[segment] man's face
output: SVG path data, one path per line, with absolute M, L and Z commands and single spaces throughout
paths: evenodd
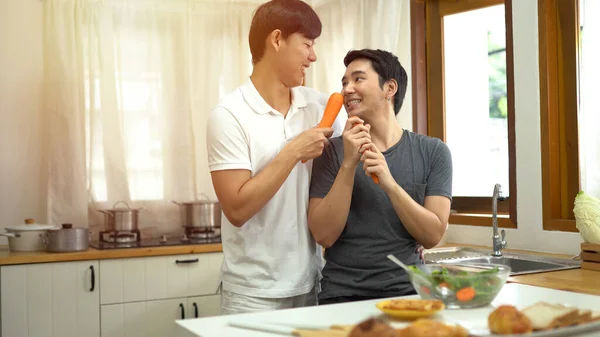
M 295 87 L 301 85 L 305 76 L 305 72 L 309 68 L 310 64 L 316 61 L 317 57 L 314 48 L 314 40 L 309 39 L 298 33 L 290 34 L 287 39 L 282 39 L 280 48 L 276 60 L 276 68 L 278 73 L 284 84 L 288 87 Z
M 342 93 L 344 97 L 344 105 L 349 117 L 356 116 L 367 119 L 372 115 L 373 111 L 380 111 L 385 107 L 386 101 L 386 93 L 380 86 L 378 73 L 372 68 L 371 61 L 366 59 L 356 59 L 349 64 L 342 79 Z

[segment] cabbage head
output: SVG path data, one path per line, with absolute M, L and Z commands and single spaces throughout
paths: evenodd
M 586 243 L 600 244 L 600 199 L 585 193 L 583 190 L 576 195 L 573 209 L 576 221 L 576 226 L 579 231 L 582 238 Z

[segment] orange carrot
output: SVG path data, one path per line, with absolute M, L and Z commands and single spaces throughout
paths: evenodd
M 467 302 L 471 300 L 475 297 L 475 289 L 471 287 L 461 288 L 456 294 L 456 299 L 462 302 Z
M 443 282 L 439 284 L 439 287 L 444 288 L 449 288 L 449 284 L 447 282 Z
M 338 93 L 333 93 L 329 98 L 322 118 L 317 127 L 330 127 L 332 126 L 340 111 L 343 104 L 344 99 L 342 94 Z
M 328 127 L 332 126 L 340 111 L 343 104 L 344 99 L 342 93 L 334 93 L 330 95 L 321 120 L 318 125 L 319 128 Z M 302 163 L 306 163 L 306 160 L 302 160 Z

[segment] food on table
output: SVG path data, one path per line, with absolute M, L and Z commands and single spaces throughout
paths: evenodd
M 533 331 L 532 321 L 522 312 L 512 305 L 501 305 L 492 312 L 488 317 L 488 326 L 491 333 L 503 335 L 504 334 L 511 334 L 528 333 Z
M 447 325 L 441 322 L 429 319 L 419 319 L 407 327 L 397 331 L 397 337 L 465 337 L 469 336 L 468 330 L 459 325 Z
M 439 300 L 413 299 L 392 299 L 386 303 L 383 307 L 387 309 L 396 310 L 421 311 L 433 311 L 443 310 L 444 306 L 443 302 Z
M 411 280 L 418 293 L 425 299 L 440 299 L 448 308 L 471 308 L 485 306 L 492 302 L 506 282 L 510 269 L 504 266 L 494 265 L 461 264 L 447 265 L 441 265 L 412 266 L 408 267 L 413 271 L 410 276 Z M 423 270 L 430 269 L 430 273 Z
M 545 330 L 563 327 L 575 324 L 580 317 L 578 308 L 565 306 L 557 304 L 551 304 L 544 302 L 538 302 L 521 310 L 522 312 L 531 319 L 534 330 Z
M 353 327 L 348 336 L 349 337 L 398 337 L 395 329 L 391 326 L 385 322 L 379 319 L 375 318 L 370 318 Z
M 527 334 L 536 331 L 556 329 L 576 325 L 583 324 L 595 321 L 600 321 L 600 314 L 587 309 L 581 309 L 574 307 L 570 307 L 559 304 L 552 304 L 541 301 L 520 310 L 513 306 L 509 305 L 502 305 L 495 309 L 488 317 L 488 327 L 491 333 L 500 335 L 505 334 Z
M 429 319 L 420 319 L 405 328 L 399 329 L 395 329 L 390 325 L 384 321 L 376 318 L 370 318 L 354 326 L 347 337 L 469 337 L 468 331 L 459 325 L 447 325 L 441 322 Z

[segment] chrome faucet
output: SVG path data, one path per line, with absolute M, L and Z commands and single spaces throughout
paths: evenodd
M 505 231 L 501 229 L 501 237 L 498 233 L 497 205 L 498 200 L 504 201 L 506 198 L 502 196 L 502 193 L 500 184 L 495 184 L 493 194 L 492 201 L 493 211 L 492 215 L 493 237 L 493 250 L 491 255 L 497 257 L 502 256 L 501 249 L 506 248 L 507 243 L 505 240 Z

